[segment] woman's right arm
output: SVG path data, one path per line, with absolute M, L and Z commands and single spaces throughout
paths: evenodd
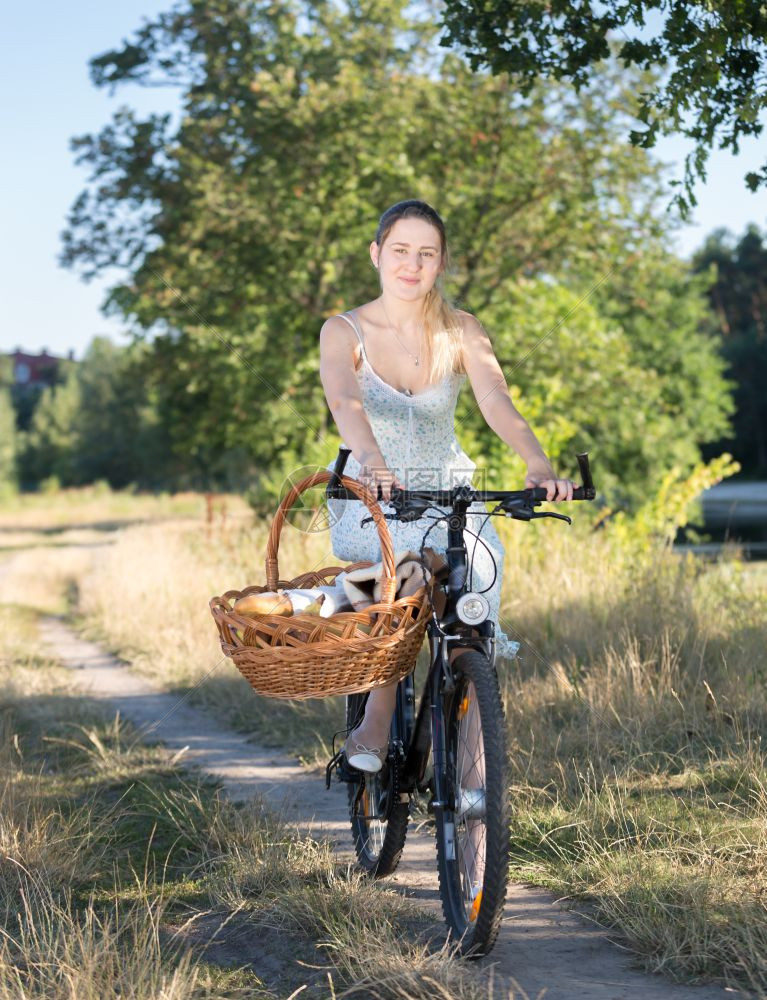
M 328 405 L 342 439 L 360 465 L 359 480 L 369 487 L 375 495 L 377 485 L 381 485 L 383 501 L 389 500 L 392 485 L 402 486 L 387 466 L 364 410 L 360 389 L 354 367 L 354 354 L 356 338 L 348 323 L 339 317 L 331 317 L 323 324 L 320 334 L 320 376 Z

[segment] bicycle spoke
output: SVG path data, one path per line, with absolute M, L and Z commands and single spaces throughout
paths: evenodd
M 483 881 L 486 843 L 485 824 L 485 752 L 475 687 L 470 681 L 466 686 L 457 714 L 456 809 L 456 836 L 462 884 L 462 896 L 470 908 Z

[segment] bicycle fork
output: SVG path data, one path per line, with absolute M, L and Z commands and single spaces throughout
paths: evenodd
M 455 764 L 448 757 L 446 749 L 445 717 L 444 698 L 455 685 L 449 665 L 446 669 L 433 670 L 430 687 L 430 710 L 432 741 L 433 779 L 433 797 L 430 806 L 434 813 L 436 824 L 443 829 L 445 845 L 445 855 L 447 860 L 454 861 L 456 857 L 455 834 L 455 823 L 449 818 L 454 812 L 453 805 L 450 801 L 450 791 L 451 785 L 449 771 Z

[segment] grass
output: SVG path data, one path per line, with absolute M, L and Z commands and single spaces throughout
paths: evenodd
M 114 491 L 105 483 L 96 483 L 89 486 L 19 494 L 15 496 L 3 498 L 0 508 L 0 532 L 28 530 L 39 532 L 48 538 L 54 538 L 60 532 L 76 526 L 94 525 L 106 531 L 131 523 L 181 517 L 196 518 L 207 518 L 207 500 L 204 494 L 190 492 L 173 494 L 163 493 L 140 493 L 129 490 Z M 249 508 L 239 496 L 218 494 L 211 497 L 211 515 L 214 522 L 221 523 L 247 515 Z
M 334 856 L 328 844 L 297 835 L 256 803 L 237 806 L 222 798 L 214 784 L 186 775 L 162 750 L 140 743 L 130 725 L 94 702 L 72 693 L 70 672 L 36 651 L 40 607 L 0 605 L 0 625 L 4 638 L 0 674 L 0 1000 L 212 999 L 216 998 L 361 997 L 475 1000 L 493 995 L 487 975 L 465 967 L 440 940 L 444 931 L 403 897 L 366 880 Z M 59 564 L 47 580 L 50 608 L 59 606 L 66 580 Z
M 763 995 L 767 987 L 767 911 L 765 907 L 765 834 L 767 815 L 767 704 L 763 653 L 767 600 L 746 567 L 734 560 L 710 566 L 662 552 L 594 606 L 589 598 L 579 601 L 565 590 L 554 611 L 530 608 L 519 618 L 522 641 L 537 652 L 505 679 L 505 697 L 512 745 L 515 813 L 512 828 L 514 874 L 590 901 L 597 919 L 619 931 L 651 968 L 688 981 L 716 980 Z
M 704 562 L 663 549 L 632 549 L 605 530 L 592 534 L 582 518 L 570 530 L 547 521 L 528 527 L 501 522 L 498 527 L 507 549 L 502 612 L 505 629 L 524 646 L 520 660 L 500 667 L 509 729 L 513 791 L 513 877 L 547 885 L 563 895 L 586 902 L 597 919 L 616 930 L 650 967 L 687 981 L 711 980 L 767 993 L 764 853 L 767 723 L 764 648 L 767 637 L 767 580 L 763 566 L 744 564 L 731 549 L 717 562 Z M 207 537 L 199 524 L 171 520 L 123 527 L 110 546 L 85 556 L 82 549 L 19 552 L 0 583 L 0 597 L 18 593 L 18 580 L 35 608 L 69 605 L 81 627 L 170 688 L 189 691 L 224 720 L 314 762 L 322 760 L 343 713 L 337 700 L 285 703 L 259 699 L 221 654 L 207 607 L 209 596 L 263 580 L 263 559 L 268 523 L 216 523 Z M 279 546 L 283 576 L 334 563 L 326 535 L 303 533 L 287 526 Z

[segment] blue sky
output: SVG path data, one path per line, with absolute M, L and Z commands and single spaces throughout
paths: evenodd
M 0 183 L 4 237 L 0 249 L 2 312 L 0 352 L 18 347 L 34 352 L 44 349 L 63 355 L 71 348 L 79 358 L 94 334 L 106 334 L 119 343 L 126 341 L 119 321 L 103 317 L 99 309 L 107 287 L 117 276 L 105 276 L 87 283 L 56 263 L 68 210 L 84 186 L 87 171 L 75 165 L 68 145 L 70 137 L 99 130 L 122 103 L 144 113 L 173 109 L 176 91 L 122 87 L 113 97 L 91 85 L 87 70 L 88 60 L 130 36 L 143 21 L 170 7 L 170 0 L 120 0 L 116 3 L 91 4 L 80 0 L 49 3 L 9 6 L 5 11 L 0 78 L 4 99 L 3 124 L 5 155 L 0 162 Z M 712 229 L 723 225 L 739 236 L 750 221 L 767 229 L 767 191 L 749 193 L 742 179 L 747 170 L 760 167 L 767 149 L 766 132 L 759 138 L 742 143 L 739 157 L 716 150 L 709 160 L 707 181 L 696 186 L 697 205 L 692 221 L 677 235 L 676 251 L 687 257 Z M 672 176 L 682 177 L 683 157 L 690 147 L 686 140 L 663 139 L 652 155 L 661 160 L 678 164 Z

